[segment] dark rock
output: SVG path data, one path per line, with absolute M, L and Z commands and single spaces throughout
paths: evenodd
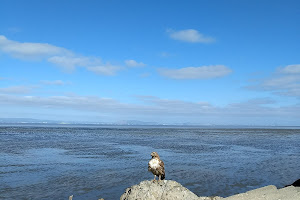
M 286 187 L 291 186 L 297 187 L 300 187 L 300 179 L 297 180 L 293 183 L 289 185 L 284 186 Z

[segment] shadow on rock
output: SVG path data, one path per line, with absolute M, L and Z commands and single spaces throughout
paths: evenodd
M 293 183 L 289 185 L 284 186 L 286 187 L 291 186 L 297 187 L 300 187 L 300 179 L 297 180 Z

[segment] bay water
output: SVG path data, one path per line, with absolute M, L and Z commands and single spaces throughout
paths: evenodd
M 50 126 L 32 125 L 0 125 L 0 199 L 11 200 L 21 199 L 36 200 L 67 200 L 70 195 L 74 195 L 73 200 L 96 200 L 100 198 L 107 200 L 119 199 L 126 188 L 145 180 L 151 180 L 154 176 L 147 170 L 148 162 L 151 158 L 150 153 L 154 151 L 158 152 L 165 164 L 166 178 L 177 181 L 199 196 L 228 196 L 272 184 L 280 187 L 289 184 L 300 178 L 300 127 L 183 127 L 125 126 L 70 126 L 54 125 Z

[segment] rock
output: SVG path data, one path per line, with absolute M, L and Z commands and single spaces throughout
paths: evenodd
M 296 187 L 300 187 L 300 179 L 297 180 L 293 183 L 291 185 L 287 185 L 284 187 L 292 186 Z
M 138 184 L 126 189 L 125 193 L 120 197 L 120 200 L 222 200 L 283 200 L 300 200 L 300 187 L 289 186 L 281 189 L 277 189 L 276 186 L 272 185 L 267 186 L 225 198 L 219 197 L 199 197 L 195 194 L 175 181 L 168 180 L 152 182 L 154 181 L 144 181 Z
M 120 197 L 120 200 L 217 200 L 222 198 L 220 197 L 199 197 L 195 194 L 177 182 L 176 181 L 168 180 L 164 180 L 162 181 L 143 181 L 137 185 L 131 186 L 132 187 L 126 189 L 125 193 Z
M 296 187 L 300 187 L 300 179 L 299 179 L 292 184 L 292 185 Z
M 278 189 L 273 185 L 269 185 L 271 186 L 267 186 L 253 190 L 243 193 L 224 198 L 224 200 L 299 200 L 300 198 L 300 188 L 295 187 L 293 186 L 285 187 L 287 188 Z

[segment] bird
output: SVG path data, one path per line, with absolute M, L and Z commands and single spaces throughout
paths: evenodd
M 158 176 L 158 180 L 164 180 L 165 178 L 165 174 L 164 163 L 160 158 L 157 152 L 152 152 L 151 155 L 152 159 L 149 161 L 148 166 L 148 171 L 151 171 L 154 175 L 154 180 L 152 181 L 156 181 L 156 176 Z

